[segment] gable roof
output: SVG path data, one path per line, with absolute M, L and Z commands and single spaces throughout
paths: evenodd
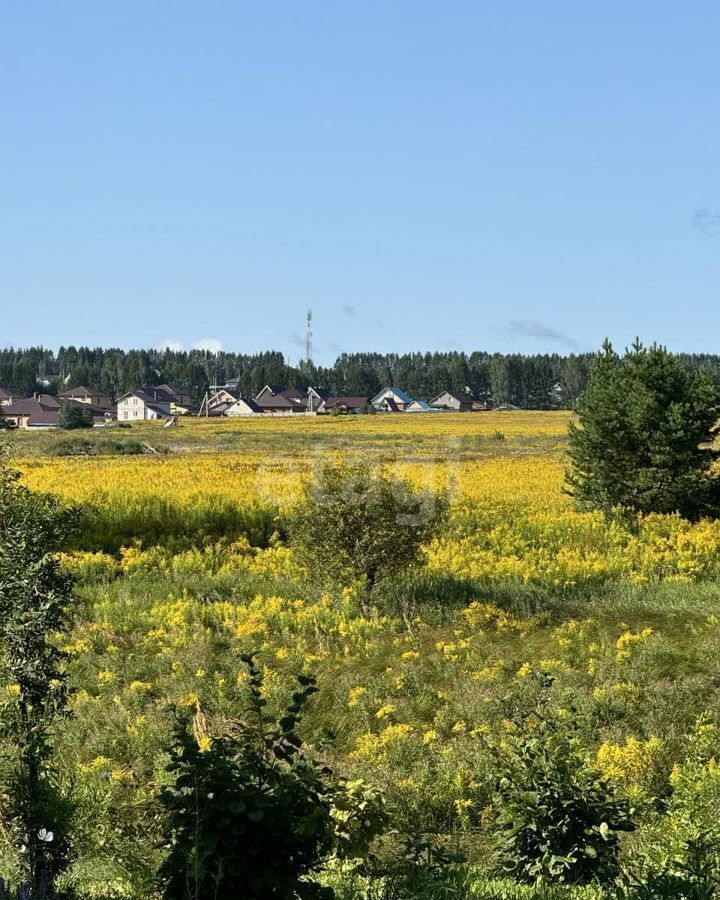
M 332 393 L 329 389 L 310 386 L 307 391 L 308 395 L 312 393 L 314 395 L 321 399 L 326 401 L 332 397 Z
M 291 409 L 296 408 L 297 404 L 281 394 L 272 395 L 268 397 L 264 397 L 259 394 L 255 399 L 255 401 L 260 407 L 270 409 Z
M 428 401 L 422 400 L 414 400 L 407 408 L 405 411 L 410 411 L 437 412 L 441 411 L 440 408 L 431 405 Z
M 9 391 L 7 389 L 0 387 L 0 400 L 12 400 L 13 398 L 18 399 L 27 399 L 19 395 L 18 393 Z
M 279 392 L 280 394 L 290 400 L 304 400 L 308 394 L 302 391 L 296 387 L 291 385 L 284 389 Z
M 40 399 L 35 397 L 17 401 L 4 408 L 3 413 L 6 417 L 27 416 L 29 425 L 57 425 L 59 421 L 59 409 L 61 404 L 54 405 L 45 403 Z M 50 395 L 40 395 L 45 398 Z
M 258 393 L 256 396 L 258 397 L 267 392 L 274 396 L 281 394 L 286 389 L 286 385 L 270 384 L 266 384 Z
M 162 391 L 167 394 L 173 399 L 191 396 L 191 392 L 185 389 L 179 388 L 166 384 L 162 384 L 155 387 L 154 390 L 158 391 Z
M 139 388 L 128 391 L 118 398 L 118 404 L 127 397 L 132 396 L 136 397 L 148 406 L 156 408 L 158 402 L 169 404 L 172 398 L 163 391 L 158 391 L 152 388 Z
M 352 396 L 331 396 L 325 403 L 326 408 L 331 408 L 335 406 L 345 406 L 349 408 L 361 408 L 369 404 L 368 397 Z
M 254 412 L 262 413 L 263 409 L 253 398 L 240 396 L 232 403 L 225 404 L 227 409 L 228 409 L 237 404 L 242 403 L 249 407 Z
M 97 390 L 91 390 L 86 387 L 81 385 L 74 388 L 65 390 L 59 393 L 58 396 L 70 398 L 82 396 L 102 395 L 102 392 Z
M 463 391 L 443 390 L 434 398 L 429 402 L 434 405 L 442 397 L 446 395 L 452 398 L 462 404 L 472 404 L 474 398 L 470 395 Z
M 399 388 L 393 387 L 387 387 L 378 393 L 372 400 L 373 405 L 382 401 L 382 400 L 388 392 L 392 393 L 395 401 L 404 404 L 408 404 L 412 402 L 412 399 L 406 392 Z

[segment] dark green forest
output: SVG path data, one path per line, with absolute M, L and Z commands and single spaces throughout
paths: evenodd
M 40 347 L 0 349 L 0 386 L 28 395 L 42 387 L 42 381 L 50 380 L 50 391 L 83 385 L 100 389 L 115 398 L 133 387 L 167 383 L 190 390 L 198 401 L 209 384 L 223 384 L 229 379 L 238 379 L 238 388 L 244 395 L 254 395 L 267 383 L 323 386 L 337 395 L 371 396 L 388 385 L 399 386 L 416 398 L 429 399 L 443 390 L 469 390 L 476 398 L 491 398 L 494 405 L 508 403 L 526 409 L 572 408 L 585 388 L 593 354 L 543 355 L 500 354 L 477 351 L 468 354 L 456 351 L 399 354 L 357 353 L 339 355 L 332 368 L 303 363 L 296 367 L 287 365 L 282 353 L 275 351 L 252 354 L 225 352 L 212 354 L 205 351 L 129 350 L 69 346 L 55 351 Z M 720 382 L 720 355 L 681 354 L 691 368 L 707 367 Z

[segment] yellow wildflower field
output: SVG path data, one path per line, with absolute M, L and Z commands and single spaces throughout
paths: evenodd
M 505 412 L 501 413 L 272 418 L 256 420 L 186 420 L 168 437 L 155 422 L 132 430 L 149 442 L 171 440 L 167 453 L 130 456 L 32 456 L 19 460 L 28 486 L 83 504 L 98 540 L 87 549 L 108 549 L 140 539 L 156 543 L 164 535 L 234 539 L 242 534 L 263 545 L 274 531 L 282 530 L 283 515 L 297 502 L 317 467 L 330 460 L 364 460 L 393 472 L 424 489 L 449 492 L 453 513 L 450 527 L 425 550 L 431 570 L 490 582 L 515 581 L 565 587 L 622 578 L 638 582 L 658 579 L 691 580 L 715 576 L 720 562 L 720 525 L 712 522 L 689 523 L 675 516 L 648 516 L 634 524 L 607 521 L 600 513 L 576 512 L 563 488 L 565 466 L 564 437 L 570 416 L 567 412 Z M 231 444 L 217 446 L 229 434 Z

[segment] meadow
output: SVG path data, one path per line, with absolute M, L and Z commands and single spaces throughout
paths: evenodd
M 73 836 L 79 855 L 68 876 L 86 898 L 149 897 L 163 830 L 156 794 L 166 780 L 167 747 L 175 709 L 192 712 L 199 741 L 207 740 L 240 714 L 246 677 L 240 653 L 258 653 L 270 709 L 282 708 L 296 672 L 313 673 L 320 688 L 303 723 L 303 737 L 329 767 L 382 793 L 394 832 L 425 835 L 468 856 L 467 897 L 536 896 L 479 875 L 492 867 L 491 829 L 498 753 L 541 714 L 573 731 L 587 758 L 633 806 L 637 829 L 622 846 L 627 867 L 681 857 L 688 842 L 715 826 L 720 808 L 720 767 L 718 575 L 720 523 L 659 516 L 608 521 L 601 514 L 577 512 L 563 489 L 568 412 L 495 413 L 219 421 L 183 420 L 179 428 L 162 430 L 154 423 L 87 434 L 12 434 L 13 461 L 29 486 L 83 505 L 86 524 L 62 562 L 77 578 L 78 602 L 73 630 L 64 641 L 73 693 L 72 713 L 59 734 L 63 775 L 78 806 Z M 286 541 L 286 518 L 323 461 L 366 460 L 419 486 L 449 492 L 452 513 L 444 531 L 424 548 L 425 566 L 379 585 L 372 613 L 362 615 L 355 584 L 329 591 L 312 569 L 300 567 Z M 328 873 L 342 899 L 371 896 L 361 877 L 341 871 Z M 603 896 L 592 888 L 577 897 Z

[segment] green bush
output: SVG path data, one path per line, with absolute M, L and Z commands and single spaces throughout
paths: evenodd
M 632 811 L 627 801 L 618 798 L 610 785 L 587 761 L 576 735 L 547 720 L 529 720 L 534 727 L 507 738 L 496 751 L 499 774 L 495 799 L 495 843 L 501 872 L 523 882 L 545 880 L 551 883 L 583 884 L 593 882 L 610 883 L 619 873 L 619 833 L 634 830 Z
M 212 740 L 190 734 L 185 722 L 176 731 L 177 744 L 171 751 L 170 771 L 174 787 L 163 792 L 161 799 L 168 813 L 169 854 L 159 873 L 166 900 L 205 900 L 240 897 L 246 900 L 295 900 L 301 898 L 332 898 L 333 890 L 319 886 L 311 877 L 332 849 L 334 840 L 330 793 L 319 769 L 302 751 L 296 727 L 303 706 L 317 689 L 311 676 L 299 676 L 300 687 L 279 721 L 266 715 L 262 690 L 262 677 L 252 657 L 243 657 L 249 672 L 249 705 L 246 719 L 225 736 Z
M 368 595 L 378 580 L 398 573 L 421 560 L 421 546 L 433 536 L 447 516 L 448 504 L 446 496 L 417 490 L 405 482 L 380 472 L 374 473 L 367 465 L 326 465 L 309 484 L 305 500 L 289 523 L 290 537 L 298 556 L 322 578 L 326 577 L 345 585 L 349 582 L 360 582 Z

